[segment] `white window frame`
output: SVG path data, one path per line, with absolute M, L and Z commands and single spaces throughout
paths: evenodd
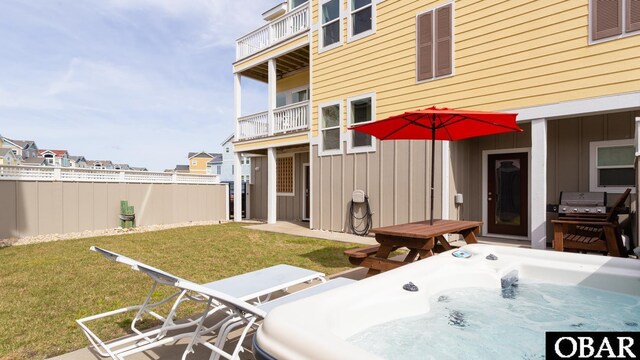
M 416 29 L 415 60 L 415 75 L 416 83 L 419 84 L 455 76 L 455 41 L 455 3 L 452 1 L 418 13 L 415 18 Z M 435 33 L 435 18 L 436 10 L 451 4 L 451 39 L 452 43 L 451 50 L 451 74 L 436 76 L 435 65 L 436 58 Z M 433 41 L 432 62 L 433 70 L 432 68 L 433 77 L 422 80 L 418 80 L 419 76 L 418 71 L 418 57 L 419 47 L 418 28 L 418 17 L 429 12 L 433 12 L 432 31 Z
M 620 35 L 616 35 L 596 40 L 593 40 L 592 25 L 593 4 L 592 6 L 593 0 L 589 0 L 588 7 L 588 45 L 593 45 L 614 40 L 636 35 L 640 35 L 640 30 L 633 31 L 631 32 L 627 32 L 626 25 L 626 0 L 622 0 L 622 32 Z
M 352 10 L 352 4 L 353 0 L 348 0 L 347 3 L 346 18 L 347 16 L 347 43 L 355 41 L 368 36 L 372 35 L 376 33 L 377 13 L 376 7 L 378 0 L 371 0 L 370 6 L 372 10 L 371 20 L 372 22 L 371 29 L 361 33 L 353 35 L 352 22 L 352 15 L 356 12 L 360 11 L 367 6 L 363 7 L 356 10 Z
M 343 152 L 344 131 L 342 130 L 343 122 L 343 102 L 344 101 L 340 100 L 333 101 L 324 103 L 318 105 L 318 116 L 319 124 L 318 122 L 319 134 L 319 156 L 341 155 Z M 339 148 L 335 149 L 325 150 L 324 148 L 323 135 L 323 131 L 329 129 L 334 129 L 334 127 L 329 128 L 325 129 L 323 126 L 322 109 L 330 106 L 334 106 L 339 105 L 339 123 L 338 127 L 340 136 L 339 137 Z
M 289 154 L 281 154 L 277 155 L 277 158 L 282 158 L 291 157 L 292 159 L 292 192 L 290 193 L 281 192 L 277 192 L 276 196 L 295 196 L 296 184 L 296 164 L 295 157 L 293 153 Z M 277 166 L 276 168 L 276 181 L 277 179 Z
M 619 187 L 615 186 L 598 186 L 597 150 L 600 148 L 623 146 L 628 146 L 635 147 L 634 139 L 624 139 L 622 140 L 614 140 L 590 142 L 589 175 L 590 173 L 589 181 L 590 191 L 593 192 L 623 193 L 628 187 L 632 188 L 632 193 L 636 193 L 636 186 L 631 185 Z M 625 166 L 616 166 L 610 168 L 625 168 Z M 633 164 L 627 167 L 634 168 L 634 164 Z
M 369 98 L 371 98 L 371 113 L 372 119 L 367 122 L 361 122 L 357 124 L 361 124 L 370 123 L 376 120 L 376 93 L 367 93 L 369 94 L 357 95 L 359 96 L 348 97 L 346 101 L 347 111 L 347 127 L 355 124 L 352 121 L 351 107 L 351 103 L 358 100 Z M 353 147 L 353 136 L 352 134 L 353 130 L 348 130 L 346 135 L 347 139 L 347 154 L 358 153 L 373 152 L 377 151 L 376 150 L 377 137 L 371 136 L 372 140 L 370 146 L 363 146 Z
M 285 90 L 277 93 L 277 95 L 284 95 L 285 97 L 285 105 L 276 108 L 280 108 L 300 103 L 307 101 L 309 101 L 310 97 L 310 89 L 309 85 L 305 85 Z M 294 103 L 292 101 L 292 97 L 293 93 L 299 92 L 305 90 L 306 90 L 308 99 L 303 101 L 301 101 Z
M 197 166 L 197 160 L 192 160 L 191 163 L 191 165 L 195 166 L 196 164 Z
M 342 0 L 338 0 L 339 4 L 339 14 L 337 18 L 333 20 L 326 24 L 322 24 L 322 5 L 332 0 L 318 0 L 319 7 L 318 8 L 319 17 L 318 20 L 318 53 L 322 53 L 329 50 L 343 46 L 343 19 L 344 15 L 343 2 Z M 339 22 L 339 41 L 327 46 L 323 46 L 324 41 L 323 32 L 323 26 L 335 22 Z
M 308 3 L 312 0 L 309 0 L 295 7 L 293 7 L 293 0 L 289 0 L 288 3 L 289 11 L 294 11 L 292 10 L 297 9 L 305 5 L 310 4 Z

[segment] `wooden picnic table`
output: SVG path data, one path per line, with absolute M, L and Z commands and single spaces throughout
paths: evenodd
M 447 251 L 453 248 L 443 235 L 450 234 L 461 234 L 467 244 L 477 243 L 477 235 L 483 222 L 472 221 L 440 220 L 434 219 L 433 225 L 429 225 L 429 221 L 425 221 L 375 228 L 369 231 L 375 234 L 375 238 L 379 245 L 345 251 L 351 263 L 355 265 L 369 268 L 367 276 L 375 275 L 381 272 L 393 269 L 433 255 L 434 249 Z M 388 258 L 392 252 L 405 246 L 409 251 L 404 260 L 393 260 Z

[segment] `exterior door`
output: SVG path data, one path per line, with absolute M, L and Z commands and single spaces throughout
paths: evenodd
M 488 221 L 487 228 L 489 234 L 494 234 L 524 236 L 528 236 L 528 153 L 511 153 L 509 154 L 500 154 L 488 155 L 488 182 L 487 197 Z
M 303 167 L 303 213 L 302 220 L 309 220 L 310 212 L 310 168 L 309 164 L 304 164 Z

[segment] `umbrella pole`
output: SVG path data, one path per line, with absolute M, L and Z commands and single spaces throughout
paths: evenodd
M 434 213 L 433 215 L 434 208 L 434 185 L 435 175 L 434 171 L 435 155 L 435 145 L 436 131 L 435 127 L 432 127 L 432 141 L 431 168 L 431 188 L 430 211 L 430 225 L 434 225 L 433 224 Z

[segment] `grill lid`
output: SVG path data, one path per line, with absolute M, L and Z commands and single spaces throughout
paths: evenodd
M 561 192 L 560 201 L 561 205 L 575 206 L 588 207 L 599 207 L 606 206 L 606 192 Z

